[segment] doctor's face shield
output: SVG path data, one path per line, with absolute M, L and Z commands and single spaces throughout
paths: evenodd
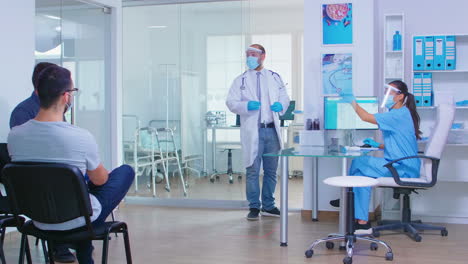
M 385 108 L 385 107 L 389 108 L 393 107 L 396 103 L 394 100 L 394 97 L 399 95 L 403 93 L 400 90 L 393 86 L 392 85 L 384 84 L 385 91 L 383 100 L 382 101 L 381 108 Z
M 263 52 L 263 51 L 254 47 L 249 47 L 246 51 L 246 63 L 249 69 L 253 70 L 260 66 L 263 62 L 263 56 L 262 58 Z

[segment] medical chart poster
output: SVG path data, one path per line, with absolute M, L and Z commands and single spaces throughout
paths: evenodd
M 323 45 L 328 45 L 353 44 L 353 28 L 352 7 L 352 3 L 345 3 L 341 4 L 326 4 L 322 5 L 322 14 L 323 36 Z
M 343 53 L 339 54 L 322 54 L 322 78 L 323 94 L 326 95 L 340 94 L 341 93 L 348 94 L 352 94 L 352 53 Z

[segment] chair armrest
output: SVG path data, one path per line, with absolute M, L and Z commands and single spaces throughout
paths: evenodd
M 427 188 L 431 187 L 435 185 L 437 181 L 437 174 L 440 161 L 440 159 L 439 158 L 431 157 L 423 155 L 418 155 L 414 156 L 411 156 L 402 158 L 395 160 L 391 161 L 383 166 L 389 169 L 392 175 L 392 176 L 397 184 L 406 187 L 414 187 Z M 411 159 L 417 159 L 428 159 L 432 161 L 432 171 L 431 169 L 432 177 L 432 181 L 429 183 L 414 182 L 406 181 L 402 180 L 396 169 L 393 166 L 394 163 L 404 160 Z

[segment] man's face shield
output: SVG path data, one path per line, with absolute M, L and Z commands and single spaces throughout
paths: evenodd
M 246 51 L 246 57 L 253 57 L 260 58 L 263 53 L 262 50 L 252 47 L 248 47 Z
M 385 89 L 385 93 L 380 107 L 383 108 L 388 107 L 388 105 L 392 104 L 392 105 L 394 104 L 393 99 L 393 97 L 398 95 L 401 94 L 401 91 L 390 85 L 386 84 L 384 85 Z M 389 101 L 390 100 L 392 100 L 392 102 Z M 387 103 L 389 100 L 388 104 Z

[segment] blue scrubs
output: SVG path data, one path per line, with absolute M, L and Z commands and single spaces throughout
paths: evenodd
M 388 112 L 374 115 L 380 130 L 382 131 L 384 143 L 384 158 L 365 156 L 354 159 L 350 167 L 349 175 L 356 176 L 365 176 L 374 178 L 385 177 L 392 177 L 390 172 L 384 165 L 393 160 L 405 157 L 417 155 L 418 150 L 413 121 L 409 109 L 405 106 L 398 109 L 393 109 Z M 371 187 L 361 187 L 359 188 L 354 188 L 355 196 L 355 218 L 368 221 L 368 212 L 371 195 Z M 420 169 L 420 159 L 410 159 L 394 164 L 400 176 L 406 178 L 418 178 Z

